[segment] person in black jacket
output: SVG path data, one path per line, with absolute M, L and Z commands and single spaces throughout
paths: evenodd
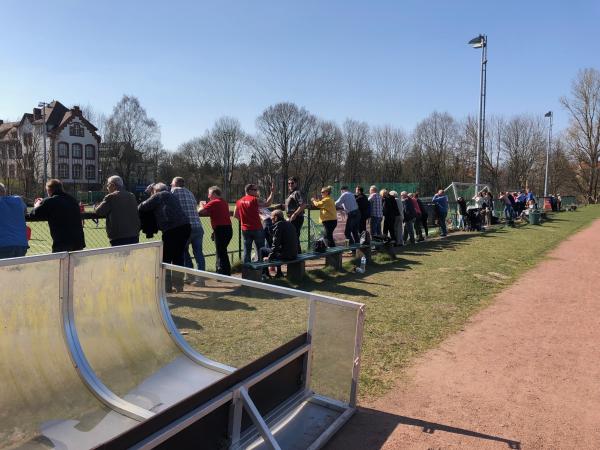
M 395 221 L 396 217 L 400 215 L 397 203 L 394 197 L 390 195 L 386 189 L 379 191 L 382 198 L 382 203 L 384 222 L 383 233 L 385 237 L 389 234 L 391 241 L 396 242 L 396 234 Z
M 420 219 L 422 227 L 425 233 L 425 237 L 428 237 L 428 212 L 427 208 L 423 202 L 419 199 L 420 194 L 421 193 L 417 192 L 414 194 L 414 198 L 418 201 L 417 202 L 421 211 L 421 214 Z
M 408 196 L 407 191 L 402 191 L 401 195 L 404 213 L 404 221 L 405 225 L 404 230 L 404 241 L 405 243 L 410 235 L 410 241 L 413 245 L 415 242 L 414 228 L 414 224 L 416 217 L 416 212 L 411 200 Z
M 271 212 L 272 230 L 272 248 L 264 247 L 261 251 L 262 256 L 268 256 L 269 261 L 278 260 L 292 260 L 296 258 L 298 254 L 298 240 L 295 227 L 291 222 L 284 220 L 284 214 L 282 210 L 277 209 Z M 279 265 L 275 276 L 278 278 L 284 276 Z M 265 270 L 264 277 L 269 276 Z
M 184 253 L 191 231 L 191 227 L 189 221 L 182 208 L 178 199 L 168 191 L 168 187 L 163 183 L 156 183 L 153 187 L 153 193 L 151 197 L 138 205 L 138 212 L 152 212 L 155 218 L 158 228 L 162 232 L 163 250 L 163 262 L 180 266 L 184 266 Z M 171 292 L 172 287 L 177 291 L 183 290 L 183 280 L 182 273 L 175 273 L 171 284 L 170 270 L 167 274 L 165 281 L 167 292 Z
M 52 248 L 52 252 L 73 251 L 82 250 L 85 246 L 85 241 L 79 205 L 75 198 L 64 192 L 62 182 L 57 179 L 50 179 L 46 184 L 46 190 L 48 197 L 44 199 L 38 199 L 35 203 L 34 208 L 29 215 L 32 218 L 47 220 L 53 241 Z
M 368 199 L 364 194 L 364 189 L 360 186 L 356 186 L 355 191 L 355 196 L 358 206 L 360 214 L 359 227 L 359 234 L 366 230 L 366 223 L 370 216 L 370 205 Z

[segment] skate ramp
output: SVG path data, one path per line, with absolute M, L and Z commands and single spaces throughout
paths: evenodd
M 65 253 L 41 257 L 19 258 L 17 264 L 6 265 L 6 261 L 0 261 L 0 395 L 0 448 L 46 449 L 51 448 L 88 448 L 135 425 L 137 421 L 113 411 L 98 400 L 83 383 L 69 355 L 62 328 L 62 270 L 69 256 Z
M 187 345 L 174 326 L 162 294 L 161 249 L 160 242 L 134 246 L 19 258 L 0 261 L 0 401 L 0 448 L 80 449 L 94 447 L 128 429 L 145 419 L 220 379 L 235 369 L 205 358 Z
M 199 440 L 220 445 L 228 442 L 240 448 L 319 448 L 350 417 L 355 407 L 364 314 L 364 305 L 301 291 L 162 264 L 162 245 L 154 242 L 113 248 L 0 260 L 0 449 L 122 449 L 141 446 L 145 448 L 196 448 Z M 238 365 L 238 370 L 214 360 L 189 347 L 175 326 L 164 289 L 166 274 L 172 279 L 188 276 L 183 295 L 196 306 L 250 302 L 269 305 L 262 316 L 253 308 L 244 309 L 247 315 L 229 323 L 206 323 L 204 339 L 217 338 L 205 344 L 195 341 L 194 346 L 216 359 L 226 361 L 219 349 L 228 334 L 239 340 L 229 342 L 243 354 L 262 342 L 246 363 Z M 278 304 L 285 308 L 305 307 L 304 323 L 277 338 L 267 329 L 277 318 L 272 309 Z

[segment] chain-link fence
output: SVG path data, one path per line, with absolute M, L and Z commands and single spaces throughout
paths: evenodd
M 47 221 L 27 220 L 29 240 L 29 247 L 27 255 L 32 255 L 48 253 L 52 252 L 52 239 Z M 95 219 L 93 214 L 86 213 L 82 214 L 82 221 L 86 245 L 86 249 L 102 248 L 110 246 L 109 240 L 106 233 L 106 220 L 102 218 Z M 212 231 L 209 218 L 202 217 L 201 222 L 204 229 L 203 252 L 206 259 L 206 270 L 214 272 L 216 263 L 216 247 L 211 237 Z M 240 263 L 243 258 L 243 242 L 240 223 L 236 218 L 232 217 L 233 237 L 228 247 L 231 264 L 235 265 Z M 308 214 L 303 226 L 300 237 L 302 249 L 306 250 L 310 248 L 314 239 L 320 237 L 321 229 L 313 220 L 316 216 L 318 222 L 318 211 L 310 211 L 311 220 Z M 160 232 L 151 237 L 147 237 L 144 233 L 140 233 L 140 242 L 160 240 L 161 236 Z

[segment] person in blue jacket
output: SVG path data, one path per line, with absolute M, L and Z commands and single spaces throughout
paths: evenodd
M 432 201 L 437 206 L 439 215 L 440 236 L 443 237 L 447 236 L 446 218 L 448 211 L 448 199 L 443 190 L 441 189 L 433 196 Z
M 25 256 L 28 248 L 25 219 L 26 205 L 20 197 L 16 196 L 8 196 L 4 184 L 0 183 L 0 259 Z

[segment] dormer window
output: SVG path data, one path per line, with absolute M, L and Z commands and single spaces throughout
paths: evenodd
M 73 123 L 69 128 L 70 136 L 83 137 L 84 137 L 84 130 L 80 123 Z

